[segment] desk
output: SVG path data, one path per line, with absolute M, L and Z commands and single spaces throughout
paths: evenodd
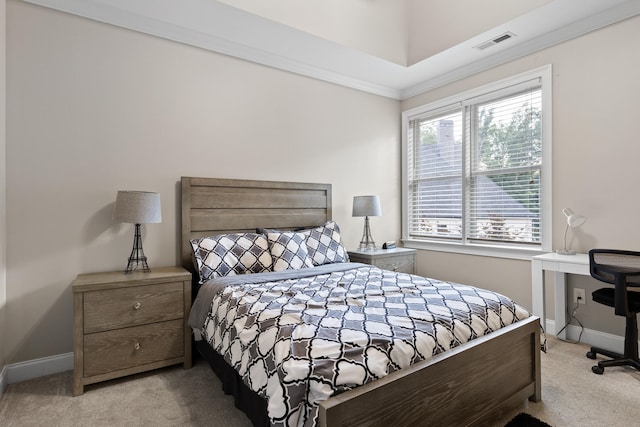
M 558 332 L 566 323 L 566 273 L 590 276 L 589 261 L 588 254 L 562 255 L 555 253 L 548 253 L 532 257 L 531 267 L 532 269 L 532 308 L 533 314 L 541 319 L 542 326 L 546 328 L 545 303 L 545 271 L 554 271 L 555 301 L 555 335 L 563 339 L 567 336 L 564 330 L 560 335 Z

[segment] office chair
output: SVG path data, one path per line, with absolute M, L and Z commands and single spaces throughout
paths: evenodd
M 624 355 L 594 347 L 585 355 L 591 359 L 595 359 L 597 353 L 611 358 L 610 360 L 600 361 L 597 365 L 592 367 L 592 371 L 597 374 L 604 374 L 604 367 L 628 365 L 640 370 L 640 361 L 638 357 L 638 329 L 636 315 L 640 310 L 640 292 L 628 291 L 628 287 L 640 287 L 640 252 L 636 252 L 621 250 L 593 249 L 589 251 L 590 272 L 591 276 L 600 281 L 614 285 L 614 287 L 601 288 L 592 293 L 592 299 L 597 302 L 614 308 L 617 315 L 626 317 L 626 323 L 624 347 Z

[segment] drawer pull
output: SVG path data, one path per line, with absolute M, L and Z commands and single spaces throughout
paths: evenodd
M 140 350 L 141 346 L 139 342 L 136 342 L 134 346 L 135 351 L 136 350 Z
M 141 307 L 141 303 L 140 302 L 136 302 L 133 307 L 135 309 L 133 310 L 137 310 Z

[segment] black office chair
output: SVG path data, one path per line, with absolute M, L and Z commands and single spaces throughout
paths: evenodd
M 585 355 L 589 358 L 595 359 L 597 353 L 611 358 L 611 360 L 601 361 L 597 365 L 592 367 L 592 371 L 597 374 L 604 374 L 604 367 L 628 365 L 640 370 L 640 361 L 638 357 L 638 330 L 636 314 L 640 311 L 640 292 L 628 291 L 628 287 L 640 287 L 640 252 L 636 252 L 621 250 L 593 249 L 589 251 L 590 271 L 591 276 L 600 281 L 612 284 L 615 286 L 596 290 L 592 294 L 593 301 L 615 308 L 615 315 L 626 316 L 626 323 L 624 349 L 623 355 L 606 350 L 594 347 Z

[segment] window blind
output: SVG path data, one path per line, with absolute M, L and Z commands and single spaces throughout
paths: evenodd
M 462 168 L 463 159 L 462 140 L 462 120 L 463 112 L 460 106 L 452 110 L 435 117 L 412 120 L 409 138 L 412 142 L 408 160 L 411 170 L 409 188 L 410 233 L 415 236 L 425 236 L 460 239 L 462 235 L 462 185 L 463 181 Z
M 540 212 L 542 153 L 541 123 L 542 109 L 540 81 L 535 80 L 487 94 L 408 119 L 407 128 L 407 229 L 409 238 L 442 239 L 466 242 L 540 244 Z
M 468 192 L 469 202 L 467 217 L 469 238 L 487 241 L 540 243 L 540 175 L 542 163 L 541 118 L 541 89 L 537 87 L 513 95 L 469 107 L 472 113 L 472 130 L 475 134 L 470 148 L 471 152 L 470 175 Z

